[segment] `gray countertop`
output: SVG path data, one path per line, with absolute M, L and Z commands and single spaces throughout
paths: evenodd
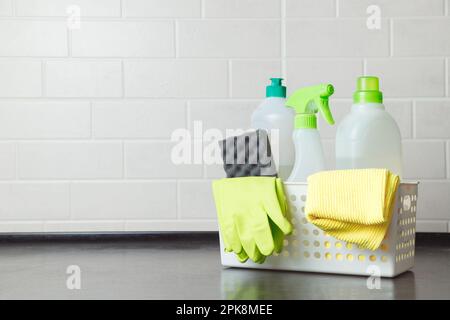
M 199 234 L 175 234 L 110 236 L 54 236 L 0 237 L 0 299 L 347 299 L 450 299 L 450 235 L 432 236 L 418 236 L 416 252 L 416 265 L 413 270 L 393 279 L 381 279 L 381 289 L 368 289 L 365 277 L 322 274 L 234 269 L 225 269 L 221 267 L 217 235 L 212 233 Z M 81 290 L 68 290 L 65 284 L 69 276 L 66 271 L 70 265 L 79 266 L 81 271 Z

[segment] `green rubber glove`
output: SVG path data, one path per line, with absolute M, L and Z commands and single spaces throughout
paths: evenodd
M 283 184 L 281 179 L 276 179 L 276 188 L 277 196 L 281 211 L 285 213 L 285 217 L 291 222 L 291 216 L 289 215 L 288 204 L 284 191 Z M 275 247 L 274 251 L 277 253 L 281 253 L 284 245 L 284 239 L 286 234 L 275 224 L 271 221 L 270 221 L 272 233 L 274 238 Z M 291 227 L 289 234 L 292 232 L 292 225 L 289 223 Z
M 280 252 L 283 244 L 284 236 L 292 232 L 292 226 L 287 218 L 287 204 L 281 180 L 273 177 L 241 177 L 217 180 L 213 182 L 213 190 L 222 237 L 226 251 L 236 253 L 240 261 L 244 262 L 249 258 L 257 263 L 261 263 L 275 251 Z

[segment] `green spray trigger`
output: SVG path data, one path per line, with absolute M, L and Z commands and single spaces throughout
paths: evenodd
M 319 111 L 327 122 L 332 125 L 335 123 L 329 107 L 329 98 L 334 92 L 334 87 L 330 84 L 321 84 L 303 88 L 296 91 L 287 99 L 286 106 L 295 109 L 296 114 L 295 121 L 295 128 L 317 128 L 317 122 L 315 113 Z

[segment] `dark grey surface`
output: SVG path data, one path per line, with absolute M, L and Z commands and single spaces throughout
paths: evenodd
M 448 235 L 417 240 L 416 266 L 413 270 L 394 279 L 381 279 L 381 289 L 368 290 L 366 283 L 367 278 L 361 277 L 291 272 L 261 271 L 237 269 L 223 269 L 220 264 L 217 234 L 188 236 L 178 235 L 134 236 L 126 239 L 114 236 L 82 238 L 50 237 L 39 238 L 27 237 L 0 238 L 0 299 L 244 299 L 450 299 L 450 243 Z M 81 290 L 68 290 L 66 286 L 66 270 L 69 265 L 78 265 L 81 269 Z

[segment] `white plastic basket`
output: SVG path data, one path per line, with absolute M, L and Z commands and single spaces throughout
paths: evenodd
M 400 184 L 396 197 L 393 217 L 388 232 L 379 249 L 375 251 L 361 249 L 356 245 L 338 240 L 326 234 L 312 224 L 307 222 L 304 211 L 307 191 L 307 185 L 298 183 L 285 183 L 285 191 L 289 201 L 290 213 L 294 227 L 293 234 L 287 237 L 284 242 L 284 248 L 281 254 L 277 254 L 267 258 L 263 264 L 256 264 L 250 261 L 241 264 L 233 253 L 225 252 L 221 240 L 221 258 L 223 266 L 230 267 L 283 270 L 359 275 L 375 274 L 384 277 L 394 277 L 412 268 L 414 264 L 415 246 L 415 241 L 418 182 Z

